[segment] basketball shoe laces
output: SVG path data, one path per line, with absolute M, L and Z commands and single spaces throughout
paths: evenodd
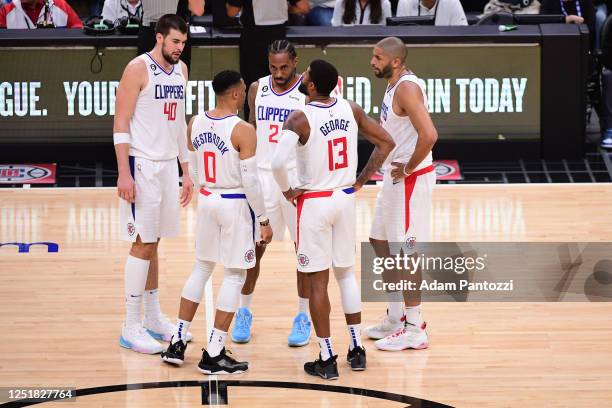
M 408 321 L 404 321 L 404 323 L 403 327 L 399 329 L 394 333 L 390 336 L 393 338 L 398 337 L 402 335 L 408 331 L 407 329 L 408 325 L 415 327 L 417 327 L 417 326 L 407 322 Z M 421 325 L 421 330 L 424 330 L 425 328 L 425 323 L 423 323 L 422 327 Z
M 240 314 L 239 317 L 240 322 L 240 326 L 242 329 L 246 328 L 248 323 L 247 319 L 247 315 L 245 314 Z
M 298 330 L 299 334 L 305 335 L 306 333 L 306 326 L 304 322 L 304 320 L 299 320 L 299 325 L 297 328 L 297 332 Z
M 407 330 L 405 324 L 403 327 L 399 329 L 394 333 L 391 336 L 391 338 L 395 338 L 400 336 L 404 334 Z

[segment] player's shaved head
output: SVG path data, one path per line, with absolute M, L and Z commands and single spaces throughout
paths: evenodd
M 407 55 L 407 50 L 405 45 L 402 40 L 396 37 L 388 37 L 383 39 L 376 44 L 376 47 L 381 49 L 384 54 L 392 58 L 399 58 L 402 64 L 405 64 Z
M 373 55 L 370 63 L 375 75 L 379 78 L 384 78 L 388 80 L 405 69 L 405 64 L 407 56 L 407 50 L 403 41 L 396 37 L 387 37 L 377 43 L 373 49 Z

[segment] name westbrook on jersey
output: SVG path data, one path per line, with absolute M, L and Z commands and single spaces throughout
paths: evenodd
M 205 144 L 214 144 L 223 156 L 228 150 L 226 143 L 215 133 L 209 132 L 205 132 L 199 134 L 193 138 L 192 143 L 195 149 L 198 150 Z

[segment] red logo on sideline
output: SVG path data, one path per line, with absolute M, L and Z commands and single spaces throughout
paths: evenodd
M 0 164 L 0 184 L 53 184 L 56 182 L 55 178 L 56 166 L 55 164 Z

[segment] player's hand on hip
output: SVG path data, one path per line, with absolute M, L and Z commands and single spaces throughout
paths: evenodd
M 413 171 L 413 170 L 407 168 L 405 163 L 395 162 L 390 163 L 393 167 L 391 171 L 391 175 L 394 182 L 396 182 L 410 175 Z
M 298 189 L 288 188 L 290 189 L 284 192 L 283 193 L 284 197 L 289 201 L 295 206 L 296 206 L 296 200 L 299 196 L 305 192 L 305 190 L 303 189 Z
M 131 203 L 135 203 L 135 185 L 134 180 L 129 173 L 120 173 L 117 182 L 118 196 L 123 199 Z
M 260 226 L 261 240 L 259 244 L 261 246 L 263 246 L 271 242 L 273 236 L 273 232 L 271 227 L 269 224 L 265 226 Z
M 182 186 L 180 198 L 180 205 L 183 207 L 187 206 L 191 200 L 193 193 L 194 188 L 192 180 L 188 174 L 184 174 L 182 178 Z

